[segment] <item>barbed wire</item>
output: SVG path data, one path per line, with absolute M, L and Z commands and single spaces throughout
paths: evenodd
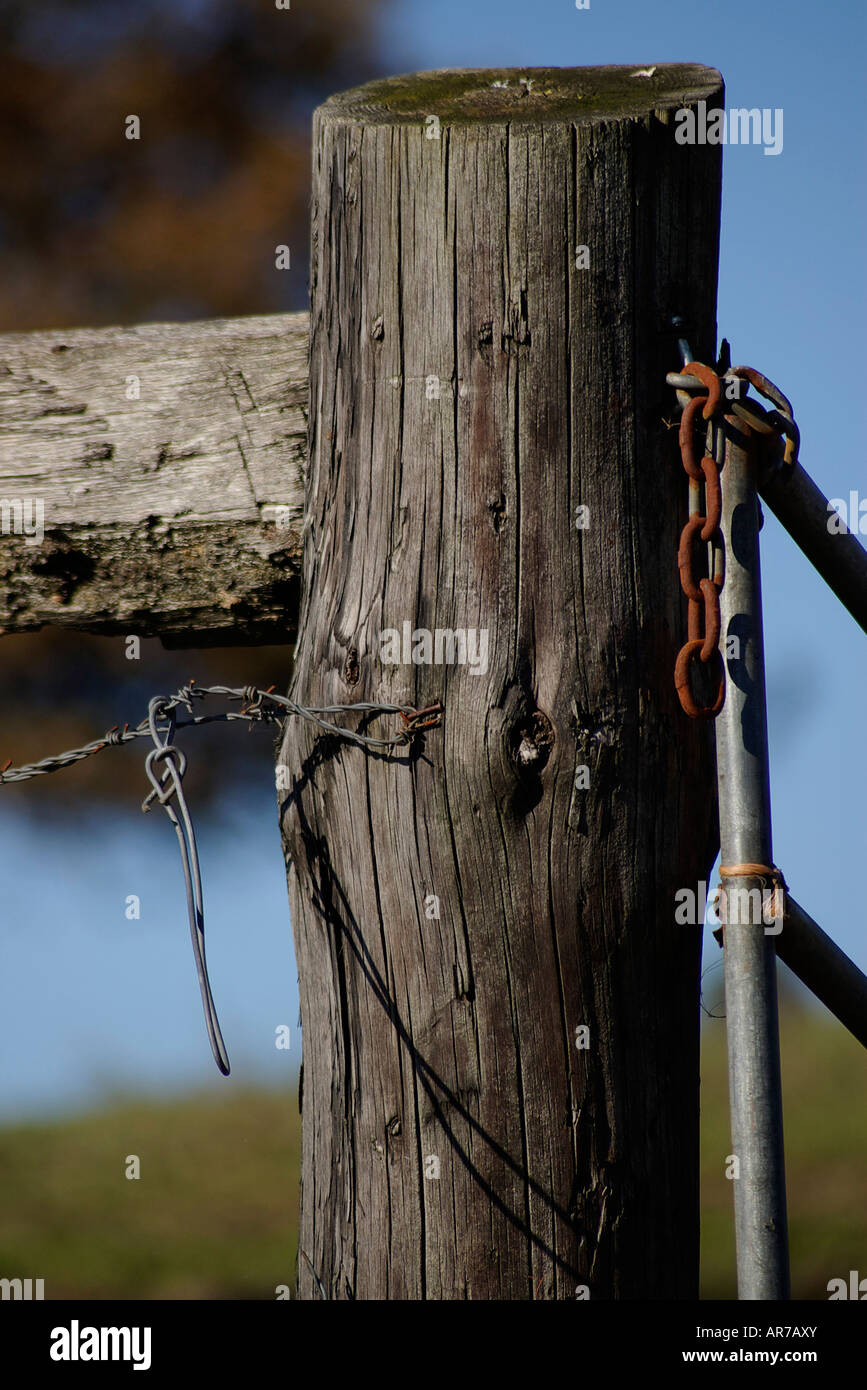
M 174 722 L 174 728 L 181 729 L 215 722 L 246 721 L 252 723 L 280 723 L 288 716 L 297 716 L 315 724 L 326 732 L 368 748 L 385 750 L 409 744 L 418 733 L 438 725 L 443 711 L 440 702 L 420 710 L 407 705 L 368 702 L 307 708 L 269 689 L 261 690 L 253 686 L 235 688 L 218 685 L 203 687 L 191 680 L 171 696 L 158 698 L 157 717 L 169 716 L 180 707 L 186 708 L 192 717 Z M 146 716 L 136 727 L 114 726 L 100 738 L 78 748 L 17 767 L 11 767 L 11 758 L 0 771 L 0 783 L 19 782 L 57 771 L 81 761 L 109 747 L 119 746 L 151 735 L 150 719 Z M 405 726 L 392 737 L 379 738 L 341 727 L 321 716 L 347 713 L 399 714 Z M 231 700 L 245 702 L 242 709 L 209 714 L 193 715 L 194 703 L 208 696 L 219 696 Z
M 230 1067 L 209 980 L 205 951 L 203 891 L 196 838 L 183 786 L 188 759 L 174 743 L 176 730 L 218 721 L 281 722 L 293 715 L 309 721 L 330 734 L 372 749 L 386 750 L 410 743 L 417 734 L 440 724 L 443 708 L 441 701 L 425 708 L 369 702 L 306 708 L 284 696 L 252 686 L 234 688 L 223 686 L 200 687 L 192 680 L 171 696 L 155 696 L 149 701 L 148 714 L 135 728 L 113 726 L 101 739 L 32 764 L 11 768 L 8 763 L 0 772 L 0 782 L 18 782 L 60 770 L 105 749 L 150 736 L 153 746 L 145 758 L 145 771 L 152 788 L 141 806 L 147 813 L 155 803 L 163 807 L 176 833 L 181 857 L 192 946 L 210 1046 L 220 1073 L 228 1076 Z M 405 727 L 386 739 L 343 728 L 322 716 L 347 713 L 400 715 Z M 194 702 L 216 695 L 244 703 L 241 709 L 206 715 L 194 715 Z M 176 711 L 183 706 L 192 717 L 178 721 Z

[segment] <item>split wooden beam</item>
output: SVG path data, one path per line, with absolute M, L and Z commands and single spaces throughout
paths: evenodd
M 47 623 L 98 633 L 133 632 L 161 637 L 168 647 L 287 640 L 297 623 L 307 433 L 308 314 L 4 335 L 0 342 L 0 629 L 7 632 L 34 630 Z

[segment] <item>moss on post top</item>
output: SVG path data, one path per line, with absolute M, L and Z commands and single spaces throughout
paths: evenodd
M 379 124 L 416 124 L 433 115 L 446 124 L 564 121 L 580 122 L 646 114 L 652 111 L 690 105 L 702 98 L 721 104 L 724 85 L 719 71 L 699 64 L 671 64 L 574 67 L 444 69 L 380 79 L 330 97 L 318 110 L 322 119 Z

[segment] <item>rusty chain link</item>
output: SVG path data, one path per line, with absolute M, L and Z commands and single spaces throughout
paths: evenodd
M 725 690 L 725 675 L 719 650 L 720 622 L 719 594 L 724 581 L 722 536 L 720 532 L 721 500 L 719 465 L 715 456 L 719 431 L 715 420 L 722 406 L 721 380 L 711 368 L 696 362 L 688 362 L 682 372 L 702 381 L 707 394 L 694 397 L 685 406 L 680 424 L 679 441 L 683 466 L 689 478 L 689 517 L 681 532 L 677 560 L 681 586 L 688 599 L 688 639 L 678 655 L 675 665 L 675 684 L 683 710 L 692 718 L 714 718 L 722 707 Z M 710 705 L 699 705 L 691 689 L 691 668 L 696 655 L 702 664 L 719 664 L 719 676 L 716 694 Z M 697 578 L 693 565 L 697 538 L 713 547 L 712 577 Z M 699 464 L 695 455 L 696 416 L 699 412 L 707 427 L 707 434 L 713 453 L 706 451 Z M 704 512 L 702 508 L 702 483 L 704 487 Z
M 724 581 L 720 470 L 724 460 L 725 439 L 720 412 L 730 410 L 725 419 L 745 429 L 746 434 L 784 441 L 783 463 L 792 466 L 797 463 L 800 437 L 790 402 L 767 377 L 749 366 L 729 367 L 721 378 L 713 369 L 695 361 L 686 361 L 680 373 L 668 373 L 667 382 L 677 388 L 681 400 L 683 387 L 703 392 L 685 401 L 678 436 L 683 466 L 689 478 L 689 517 L 681 532 L 677 560 L 681 586 L 688 599 L 688 637 L 675 662 L 675 684 L 683 710 L 692 718 L 714 718 L 723 706 L 725 691 L 725 668 L 719 647 L 721 622 L 719 597 Z M 719 680 L 715 697 L 709 705 L 699 705 L 691 689 L 691 669 L 696 656 L 703 665 L 718 664 Z M 693 564 L 697 539 L 711 547 L 711 577 L 697 578 Z M 695 449 L 696 417 L 700 411 L 707 428 L 705 455 L 697 462 Z M 747 383 L 776 407 L 769 411 L 745 394 L 747 386 L 732 393 L 734 381 Z M 704 512 L 702 508 L 702 485 L 704 493 Z
M 767 412 L 758 402 L 746 397 L 730 402 L 732 412 L 752 429 L 763 435 L 784 435 L 786 440 L 783 460 L 786 465 L 797 464 L 800 441 L 799 431 L 794 419 L 791 403 L 767 377 L 750 367 L 740 366 L 729 369 L 727 376 L 750 382 L 758 393 L 773 403 L 778 408 Z

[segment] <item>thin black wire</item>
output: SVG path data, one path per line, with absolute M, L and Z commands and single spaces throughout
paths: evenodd
M 110 746 L 118 746 L 149 735 L 154 745 L 145 758 L 145 771 L 153 789 L 141 805 L 146 813 L 154 802 L 163 806 L 175 830 L 181 854 L 191 939 L 210 1047 L 221 1074 L 230 1074 L 230 1064 L 220 1028 L 208 974 L 205 949 L 202 883 L 194 829 L 182 785 L 187 766 L 185 754 L 173 742 L 177 729 L 218 721 L 280 722 L 287 714 L 305 718 L 327 732 L 368 748 L 387 749 L 410 743 L 415 735 L 439 720 L 440 706 L 419 712 L 414 707 L 366 702 L 310 708 L 301 706 L 284 696 L 252 687 L 234 688 L 222 686 L 200 687 L 193 680 L 170 697 L 156 696 L 149 701 L 147 717 L 134 729 L 110 729 L 101 739 L 38 762 L 0 771 L 0 782 L 19 782 L 65 768 Z M 406 728 L 385 740 L 342 728 L 320 716 L 349 712 L 403 715 Z M 208 715 L 193 715 L 193 702 L 212 694 L 245 702 L 244 709 Z M 184 707 L 193 717 L 178 721 L 175 710 Z M 167 764 L 161 777 L 154 769 L 158 763 Z M 326 1295 L 314 1271 L 322 1296 Z M 175 799 L 177 813 L 170 803 Z
M 230 1075 L 230 1066 L 209 981 L 205 951 L 203 899 L 200 869 L 194 830 L 183 790 L 182 780 L 186 770 L 186 755 L 172 743 L 176 724 L 173 710 L 168 714 L 168 726 L 161 740 L 156 718 L 162 710 L 161 697 L 155 697 L 149 704 L 149 728 L 155 745 L 145 759 L 145 769 L 153 789 L 141 807 L 147 813 L 154 798 L 163 806 L 176 832 L 181 856 L 192 945 L 210 1046 L 217 1065 L 223 1075 Z M 165 761 L 168 765 L 162 778 L 155 774 L 153 765 Z M 180 820 L 169 802 L 175 798 L 180 814 Z
M 725 1020 L 726 1013 L 714 1013 L 712 1009 L 708 1009 L 704 1001 L 704 981 L 707 975 L 722 969 L 724 962 L 722 959 L 706 967 L 702 972 L 700 982 L 700 997 L 699 1001 L 701 1009 L 708 1018 Z M 724 1002 L 724 997 L 723 1000 L 717 1002 Z

